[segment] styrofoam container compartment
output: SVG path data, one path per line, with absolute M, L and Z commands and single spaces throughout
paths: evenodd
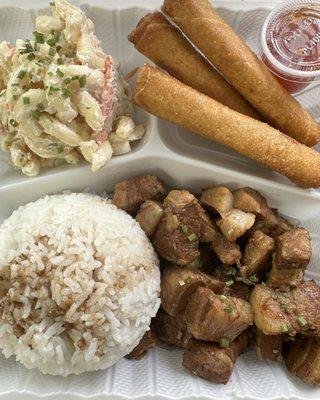
M 268 199 L 271 206 L 280 209 L 282 214 L 299 220 L 301 224 L 310 230 L 313 240 L 313 258 L 307 273 L 308 278 L 319 278 L 319 268 L 317 264 L 320 254 L 320 192 L 316 190 L 306 191 L 295 186 L 283 177 L 224 147 L 208 141 L 145 113 L 141 110 L 136 110 L 136 120 L 146 125 L 147 133 L 143 140 L 135 145 L 131 153 L 115 158 L 102 170 L 94 174 L 86 164 L 74 167 L 62 167 L 45 171 L 37 178 L 26 178 L 9 166 L 5 155 L 0 153 L 0 223 L 17 207 L 46 194 L 55 193 L 67 189 L 78 191 L 87 189 L 97 192 L 112 192 L 115 183 L 125 178 L 148 173 L 156 174 L 171 187 L 186 188 L 195 191 L 210 185 L 224 184 L 232 188 L 250 186 L 262 192 Z M 181 367 L 182 351 L 157 347 L 141 360 L 136 362 L 123 359 L 107 370 L 65 378 L 46 376 L 36 371 L 27 370 L 12 358 L 7 360 L 0 356 L 0 398 L 8 400 L 44 398 L 55 399 L 144 399 L 241 399 L 320 399 L 320 390 L 303 384 L 291 375 L 280 365 L 259 361 L 254 351 L 249 351 L 238 359 L 231 379 L 227 385 L 214 384 L 193 376 Z M 120 60 L 123 72 L 126 73 L 146 61 L 125 38 L 145 13 L 160 6 L 160 0 L 86 0 L 91 5 L 83 5 L 83 9 L 94 22 L 97 34 L 106 50 Z M 214 1 L 224 17 L 252 47 L 256 48 L 259 29 L 270 8 L 278 1 L 224 1 Z M 47 0 L 16 0 L 14 9 L 11 0 L 0 0 L 0 41 L 7 40 L 14 42 L 17 37 L 28 37 L 32 33 L 34 17 L 47 6 Z M 301 94 L 298 98 L 314 117 L 319 120 L 320 114 L 320 88 Z M 81 1 L 73 1 L 76 5 L 81 5 Z

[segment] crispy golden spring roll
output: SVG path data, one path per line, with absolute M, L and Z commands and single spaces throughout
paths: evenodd
M 294 182 L 304 188 L 320 187 L 320 154 L 278 131 L 269 125 L 234 111 L 209 97 L 182 83 L 166 73 L 157 68 L 146 65 L 139 69 L 137 83 L 134 98 L 135 103 L 147 111 L 155 115 L 231 148 L 239 153 L 249 157 L 270 168 L 286 176 Z
M 218 70 L 230 84 L 242 94 L 268 123 L 300 142 L 309 146 L 315 145 L 320 140 L 320 129 L 318 124 L 284 88 L 245 43 L 219 15 L 208 0 L 164 0 L 163 10 L 180 28 L 194 44 Z
M 257 112 L 250 105 L 195 49 L 181 33 L 179 30 L 169 23 L 165 17 L 158 11 L 152 14 L 148 14 L 142 19 L 134 30 L 129 34 L 128 38 L 135 46 L 135 48 L 162 68 L 166 69 L 170 74 L 186 84 L 211 97 L 232 109 L 260 120 Z

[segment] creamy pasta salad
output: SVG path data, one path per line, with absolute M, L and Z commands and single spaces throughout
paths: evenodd
M 65 162 L 69 164 L 77 164 L 82 157 L 90 163 L 93 171 L 97 171 L 107 163 L 113 155 L 123 154 L 131 151 L 130 142 L 141 138 L 144 133 L 144 127 L 135 125 L 132 119 L 132 107 L 129 97 L 129 88 L 124 79 L 120 77 L 117 62 L 109 55 L 105 54 L 94 32 L 93 24 L 80 9 L 71 5 L 66 0 L 56 0 L 51 6 L 52 16 L 39 16 L 36 20 L 36 29 L 31 40 L 17 40 L 15 47 L 5 41 L 0 44 L 0 143 L 2 150 L 10 152 L 12 165 L 20 169 L 27 176 L 38 175 L 42 166 L 55 166 Z

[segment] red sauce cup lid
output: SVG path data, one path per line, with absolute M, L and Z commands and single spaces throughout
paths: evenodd
M 260 42 L 261 50 L 266 61 L 266 65 L 276 74 L 292 81 L 313 81 L 320 80 L 320 0 L 288 0 L 282 2 L 272 10 L 262 26 Z

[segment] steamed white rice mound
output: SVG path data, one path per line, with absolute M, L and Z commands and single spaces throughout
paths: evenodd
M 137 222 L 130 216 L 100 197 L 87 194 L 70 194 L 66 195 L 48 196 L 19 208 L 0 227 L 0 347 L 6 357 L 13 356 L 28 368 L 36 368 L 45 373 L 56 375 L 76 374 L 108 367 L 132 350 L 149 328 L 151 318 L 155 316 L 160 304 L 160 276 L 158 259 L 149 241 Z

